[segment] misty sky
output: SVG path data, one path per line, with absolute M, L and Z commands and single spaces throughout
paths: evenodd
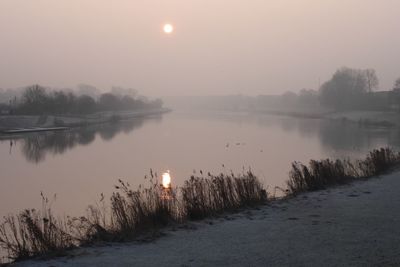
M 0 0 L 0 88 L 18 87 L 36 83 L 53 87 L 73 87 L 80 83 L 88 83 L 105 90 L 113 85 L 136 88 L 143 94 L 154 96 L 158 95 L 255 94 L 269 94 L 280 93 L 288 90 L 297 91 L 302 88 L 316 89 L 319 83 L 329 79 L 334 71 L 341 66 L 360 68 L 375 68 L 380 79 L 380 90 L 390 89 L 395 79 L 400 76 L 400 0 L 160 0 Z M 171 22 L 175 27 L 175 32 L 168 36 L 162 32 L 162 24 Z

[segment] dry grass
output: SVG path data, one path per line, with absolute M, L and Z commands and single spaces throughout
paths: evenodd
M 361 175 L 365 177 L 369 177 L 386 173 L 390 171 L 396 167 L 400 164 L 400 153 L 395 151 L 390 148 L 382 148 L 380 149 L 376 149 L 370 152 L 365 159 L 358 162 L 358 167 L 361 171 Z
M 111 199 L 111 211 L 109 221 L 109 225 L 102 226 L 96 222 L 95 224 L 97 231 L 93 233 L 89 236 L 88 240 L 116 241 L 124 241 L 131 240 L 143 233 L 157 230 L 171 222 L 175 222 L 181 219 L 178 201 L 175 190 L 171 188 L 165 189 L 160 185 L 155 183 L 149 188 L 134 190 L 130 189 L 129 185 L 120 180 L 118 186 L 116 186 L 119 191 L 112 194 Z M 92 213 L 99 213 L 99 210 L 92 210 Z M 107 233 L 106 238 L 104 238 L 104 233 Z
M 370 152 L 365 159 L 352 162 L 349 160 L 342 160 L 338 159 L 334 161 L 327 159 L 318 161 L 314 160 L 310 160 L 309 167 L 295 161 L 292 166 L 287 183 L 288 189 L 290 194 L 295 194 L 301 192 L 318 190 L 326 188 L 330 186 L 348 183 L 356 179 L 373 177 L 390 171 L 400 164 L 400 154 L 395 152 L 389 148 L 382 148 L 380 149 L 376 149 Z
M 242 177 L 235 177 L 233 174 L 229 175 L 220 174 L 219 176 L 214 176 L 209 173 L 207 178 L 201 177 L 196 177 L 192 176 L 189 180 L 185 182 L 182 188 L 182 200 L 185 212 L 188 219 L 193 220 L 202 219 L 225 211 L 229 211 L 248 206 L 253 206 L 261 203 L 267 200 L 267 194 L 258 180 L 250 171 Z
M 120 180 L 110 199 L 110 208 L 107 209 L 103 194 L 99 205 L 89 206 L 87 215 L 77 218 L 56 219 L 52 213 L 51 209 L 44 205 L 43 211 L 27 210 L 16 216 L 11 215 L 5 218 L 0 228 L 0 246 L 6 250 L 11 260 L 21 260 L 44 255 L 56 255 L 71 248 L 98 242 L 121 242 L 133 240 L 144 235 L 153 236 L 158 233 L 159 229 L 171 223 L 178 223 L 193 219 L 200 219 L 226 211 L 232 211 L 241 207 L 256 205 L 266 201 L 266 194 L 257 178 L 250 172 L 238 177 L 231 175 L 224 175 L 214 176 L 210 174 L 208 178 L 198 177 L 193 177 L 181 188 L 163 188 L 155 179 L 158 175 L 151 172 L 151 186 L 147 188 L 131 189 L 129 184 Z M 44 204 L 49 203 L 44 197 Z
M 67 224 L 64 224 L 65 220 L 55 218 L 52 213 L 51 209 L 48 204 L 48 199 L 42 195 L 43 203 L 42 211 L 33 210 L 35 209 L 26 210 L 15 216 L 11 215 L 4 217 L 3 223 L 0 226 L 0 245 L 5 249 L 12 260 L 17 260 L 29 258 L 34 256 L 38 256 L 61 253 L 73 247 L 75 242 L 69 232 Z

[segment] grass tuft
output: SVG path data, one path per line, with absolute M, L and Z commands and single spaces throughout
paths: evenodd
M 342 160 L 338 159 L 334 161 L 327 159 L 318 161 L 316 160 L 311 160 L 308 167 L 298 162 L 292 163 L 292 168 L 289 174 L 289 179 L 287 182 L 288 189 L 290 194 L 295 194 L 300 192 L 320 190 L 331 186 L 348 183 L 357 179 L 366 178 L 383 174 L 388 172 L 400 164 L 400 154 L 395 152 L 390 148 L 380 148 L 369 152 L 365 159 L 352 162 L 349 160 Z

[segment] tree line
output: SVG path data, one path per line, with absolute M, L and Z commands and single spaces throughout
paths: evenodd
M 376 95 L 371 93 L 378 89 L 379 81 L 374 69 L 353 69 L 345 67 L 339 69 L 333 74 L 332 78 L 323 84 L 320 89 L 320 99 L 321 105 L 339 110 L 352 109 L 373 109 L 380 108 L 382 104 Z
M 138 110 L 145 109 L 161 108 L 163 104 L 162 99 L 150 100 L 143 97 L 134 97 L 130 95 L 119 95 L 111 93 L 106 93 L 100 94 L 98 98 L 84 94 L 78 96 L 74 93 L 70 91 L 54 90 L 49 90 L 39 85 L 34 85 L 26 88 L 20 97 L 9 103 L 12 108 L 12 112 L 16 114 L 36 115 L 65 114 L 90 114 L 95 112 L 106 111 Z
M 400 111 L 400 77 L 394 82 L 392 90 L 383 91 L 379 91 L 379 79 L 374 69 L 358 69 L 343 67 L 336 70 L 330 79 L 320 85 L 318 89 L 302 89 L 297 92 L 289 91 L 279 95 L 267 95 L 249 96 L 243 95 L 207 96 L 191 98 L 186 98 L 187 106 L 218 110 L 244 111 L 249 110 L 272 111 L 314 111 L 335 111 L 358 110 L 381 111 L 397 110 Z
M 255 104 L 256 108 L 264 107 L 289 108 L 295 109 L 300 108 L 306 108 L 310 109 L 319 108 L 325 108 L 338 111 L 345 110 L 387 110 L 400 107 L 400 77 L 395 81 L 392 90 L 386 91 L 377 91 L 379 87 L 379 79 L 374 69 L 355 69 L 346 67 L 342 67 L 335 71 L 331 78 L 322 84 L 318 90 L 306 89 L 302 89 L 299 93 L 287 92 L 281 95 L 275 96 L 262 95 L 258 96 Z

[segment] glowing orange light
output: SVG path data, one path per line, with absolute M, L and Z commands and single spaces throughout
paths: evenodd
M 170 188 L 171 184 L 171 177 L 169 173 L 169 171 L 168 171 L 162 174 L 162 186 L 165 188 Z

